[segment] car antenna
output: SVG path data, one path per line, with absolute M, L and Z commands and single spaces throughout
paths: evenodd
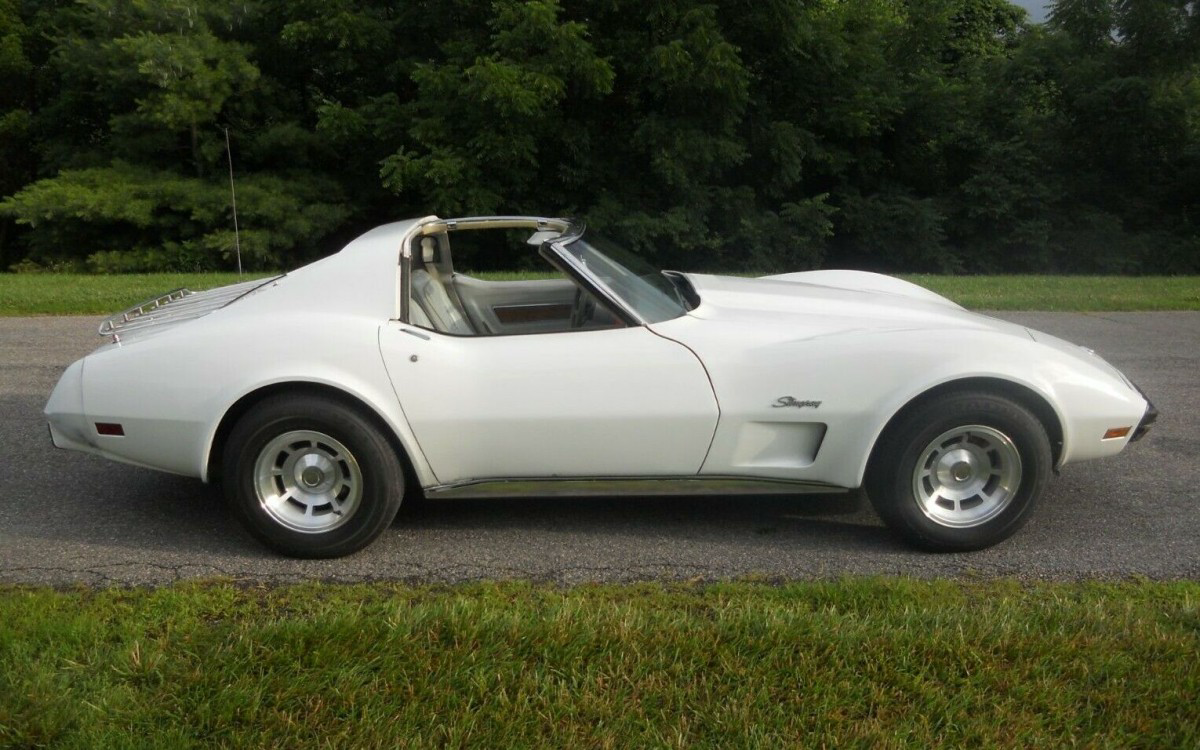
M 234 184 L 234 176 L 229 134 L 229 130 L 227 126 L 224 129 L 226 145 L 231 194 L 231 203 L 235 236 L 235 247 L 237 263 L 237 269 L 239 280 L 241 279 L 243 272 L 240 248 L 240 238 L 237 218 L 236 199 L 236 194 Z

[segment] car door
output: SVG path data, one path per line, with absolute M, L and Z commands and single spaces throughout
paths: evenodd
M 698 473 L 715 430 L 719 412 L 706 372 L 691 350 L 641 327 L 505 336 L 454 336 L 391 321 L 380 328 L 380 350 L 398 398 L 421 449 L 441 484 L 509 477 L 689 476 Z

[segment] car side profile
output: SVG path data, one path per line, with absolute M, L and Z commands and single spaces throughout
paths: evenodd
M 1025 522 L 1056 467 L 1114 455 L 1143 435 L 1158 413 L 1132 382 L 1096 354 L 1048 335 L 965 310 L 928 290 L 892 277 L 854 271 L 809 271 L 754 279 L 660 271 L 566 219 L 503 216 L 442 219 L 433 216 L 376 227 L 331 256 L 280 276 L 199 292 L 177 290 L 108 318 L 99 329 L 106 343 L 66 369 L 45 407 L 54 445 L 222 484 L 233 511 L 256 538 L 286 555 L 329 558 L 360 550 L 385 531 L 409 491 L 435 497 L 610 494 L 827 493 L 863 488 L 887 525 L 908 542 L 928 550 L 975 550 L 1006 539 Z M 516 252 L 526 264 L 543 263 L 545 274 L 487 281 L 456 272 L 453 253 L 472 246 Z

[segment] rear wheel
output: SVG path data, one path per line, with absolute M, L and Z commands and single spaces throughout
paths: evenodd
M 867 494 L 881 517 L 893 531 L 917 547 L 937 551 L 966 551 L 984 548 L 1009 537 L 1026 522 L 1048 479 L 1052 461 L 1049 439 L 1040 421 L 1021 404 L 990 393 L 956 393 L 920 404 L 903 415 L 883 433 L 869 463 L 866 479 Z
M 316 396 L 281 395 L 268 398 L 251 409 L 233 428 L 224 452 L 224 490 L 231 507 L 252 535 L 279 552 L 296 557 L 321 558 L 342 556 L 361 549 L 378 537 L 394 518 L 404 491 L 403 472 L 397 455 L 378 428 L 358 412 L 328 398 Z

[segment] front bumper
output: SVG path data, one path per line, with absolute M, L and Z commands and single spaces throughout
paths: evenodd
M 1147 405 L 1146 411 L 1131 437 L 1130 442 L 1135 442 L 1143 438 L 1150 428 L 1156 421 L 1159 415 L 1158 411 L 1142 389 L 1134 382 L 1134 386 L 1146 401 Z

